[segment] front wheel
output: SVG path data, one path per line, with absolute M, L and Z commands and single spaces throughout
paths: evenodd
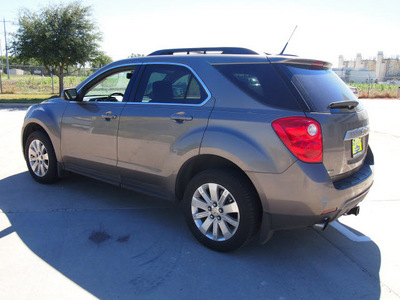
M 57 180 L 57 163 L 56 158 L 53 147 L 49 138 L 43 133 L 39 131 L 36 131 L 30 134 L 25 144 L 25 150 L 24 148 L 25 158 L 29 171 L 32 177 L 37 181 L 41 183 L 51 183 Z
M 257 195 L 247 179 L 241 174 L 234 170 L 207 170 L 200 173 L 191 180 L 185 192 L 184 199 L 184 212 L 187 223 L 194 236 L 204 245 L 214 250 L 224 252 L 231 251 L 246 245 L 253 238 L 259 227 L 261 210 Z

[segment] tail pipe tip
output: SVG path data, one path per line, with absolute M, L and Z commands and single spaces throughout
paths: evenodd
M 345 215 L 353 215 L 357 216 L 359 214 L 360 208 L 359 206 L 356 206 L 354 207 L 348 211 Z
M 329 218 L 325 218 L 319 223 L 317 223 L 313 225 L 315 228 L 321 230 L 319 231 L 324 231 L 329 223 L 330 221 L 330 219 Z M 346 211 L 345 215 L 353 215 L 357 216 L 359 214 L 360 208 L 359 206 L 355 206 L 347 212 Z

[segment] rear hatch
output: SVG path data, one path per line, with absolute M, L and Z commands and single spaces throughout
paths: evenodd
M 293 58 L 273 64 L 287 80 L 290 87 L 295 93 L 299 95 L 299 101 L 304 101 L 306 115 L 320 123 L 322 132 L 323 142 L 323 162 L 330 176 L 334 182 L 347 177 L 358 171 L 362 166 L 368 150 L 369 123 L 367 113 L 350 89 L 332 70 L 329 63 L 318 61 Z

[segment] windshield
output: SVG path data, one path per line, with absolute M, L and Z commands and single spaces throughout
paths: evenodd
M 347 101 L 352 100 L 358 100 L 345 83 L 330 69 L 310 69 L 309 66 L 301 66 L 285 65 L 282 67 L 284 71 L 305 99 L 311 108 L 319 112 L 328 112 L 329 110 L 328 106 L 333 102 Z

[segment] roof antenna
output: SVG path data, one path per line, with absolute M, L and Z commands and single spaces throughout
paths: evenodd
M 293 31 L 286 44 L 282 50 L 279 55 L 283 55 L 284 52 L 288 44 L 294 33 L 297 28 L 297 25 L 296 25 Z

